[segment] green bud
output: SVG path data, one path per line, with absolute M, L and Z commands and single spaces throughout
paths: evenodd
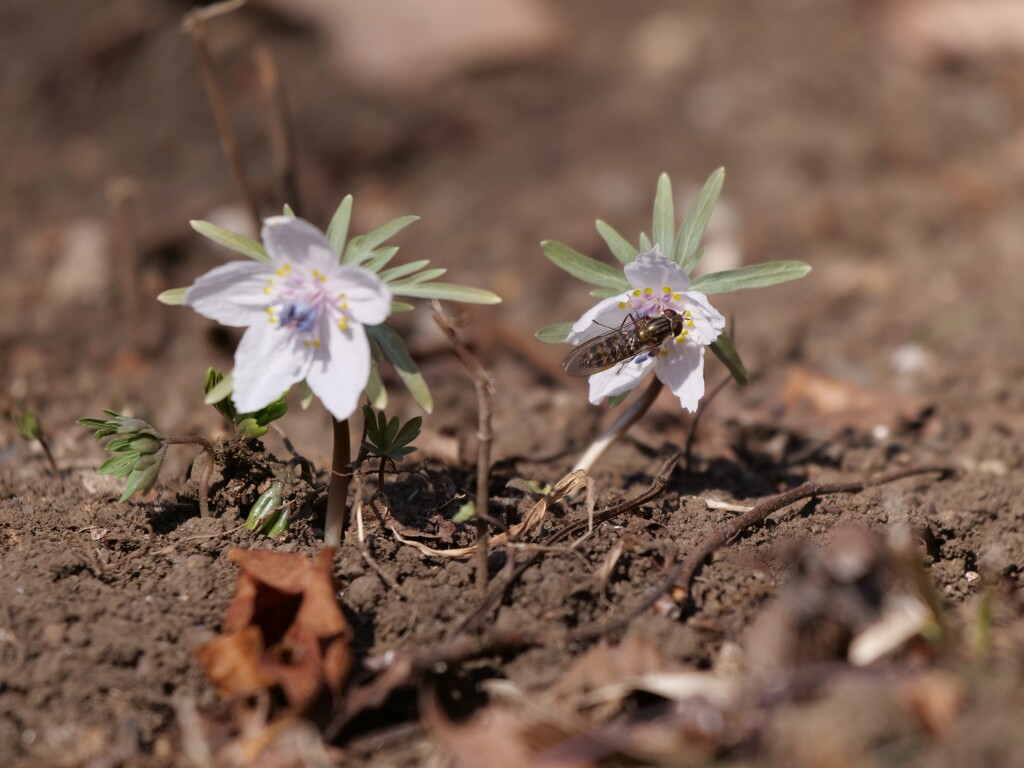
M 21 437 L 27 441 L 42 439 L 43 434 L 41 425 L 37 415 L 30 408 L 23 411 L 15 411 L 12 415 Z
M 251 531 L 261 529 L 269 520 L 274 513 L 282 506 L 284 483 L 279 480 L 274 480 L 268 489 L 263 492 L 252 507 L 246 521 L 246 528 Z

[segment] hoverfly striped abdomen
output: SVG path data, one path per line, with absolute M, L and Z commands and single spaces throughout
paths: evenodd
M 666 309 L 656 315 L 635 317 L 630 315 L 621 327 L 582 343 L 569 353 L 563 361 L 563 367 L 568 375 L 581 377 L 590 375 L 630 361 L 656 349 L 667 340 L 680 334 L 684 327 L 684 318 L 674 310 Z

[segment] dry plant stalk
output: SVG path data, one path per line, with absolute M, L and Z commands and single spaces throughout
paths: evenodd
M 642 395 L 629 405 L 600 437 L 594 441 L 577 463 L 574 469 L 590 473 L 593 467 L 610 445 L 620 439 L 651 407 L 663 387 L 661 380 L 655 377 Z
M 135 180 L 127 177 L 116 179 L 107 186 L 107 197 L 112 213 L 115 240 L 114 255 L 115 260 L 114 271 L 119 277 L 118 289 L 124 324 L 128 328 L 130 345 L 137 352 L 140 346 L 140 315 L 138 298 L 141 292 L 139 281 L 139 258 L 138 247 L 133 224 L 135 203 L 138 197 L 138 186 Z
M 433 318 L 447 338 L 460 361 L 474 383 L 478 402 L 478 447 L 476 489 L 476 523 L 477 537 L 476 560 L 476 583 L 480 595 L 486 594 L 488 580 L 489 524 L 496 524 L 489 512 L 489 477 L 493 436 L 492 424 L 493 414 L 494 384 L 488 373 L 460 339 L 455 329 L 444 313 L 439 302 L 435 300 L 433 304 Z
M 267 116 L 267 130 L 271 145 L 282 198 L 297 212 L 301 210 L 294 160 L 294 148 L 293 133 L 286 99 L 278 67 L 272 52 L 268 46 L 262 45 L 255 50 L 254 55 L 260 81 L 268 107 Z
M 237 193 L 250 214 L 255 232 L 260 231 L 261 221 L 256 198 L 247 178 L 238 148 L 238 143 L 229 119 L 223 92 L 214 70 L 213 62 L 206 41 L 206 20 L 234 11 L 243 6 L 247 0 L 229 0 L 205 8 L 192 11 L 185 16 L 183 26 L 190 34 L 199 60 L 201 72 L 215 122 L 222 150 L 229 164 Z

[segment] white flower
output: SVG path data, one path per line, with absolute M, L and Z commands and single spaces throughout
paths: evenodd
M 690 290 L 690 279 L 680 266 L 662 256 L 656 244 L 651 251 L 639 254 L 636 260 L 624 267 L 625 276 L 634 290 L 601 301 L 582 316 L 573 326 L 567 342 L 580 344 L 621 326 L 629 319 L 656 315 L 670 308 L 683 317 L 684 329 L 678 336 L 669 339 L 655 350 L 590 376 L 589 401 L 598 405 L 603 399 L 630 391 L 651 371 L 678 396 L 684 409 L 694 412 L 704 392 L 703 368 L 705 347 L 716 340 L 725 327 L 725 318 L 711 306 L 704 294 Z
M 271 263 L 240 261 L 222 265 L 199 277 L 186 292 L 184 303 L 202 315 L 227 326 L 248 327 L 235 353 L 233 402 L 240 413 L 254 412 L 274 401 L 293 384 L 304 379 L 335 419 L 344 420 L 355 410 L 369 376 L 371 360 L 369 344 L 363 325 L 380 325 L 390 314 L 391 292 L 375 273 L 355 265 L 342 265 L 323 234 L 305 220 L 277 215 L 265 220 L 261 236 Z

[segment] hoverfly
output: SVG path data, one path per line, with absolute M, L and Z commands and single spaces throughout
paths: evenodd
M 649 316 L 628 316 L 621 326 L 581 344 L 571 351 L 564 359 L 563 366 L 568 375 L 580 377 L 589 376 L 656 350 L 664 342 L 683 333 L 686 319 L 679 313 L 671 309 L 665 309 L 660 313 Z

